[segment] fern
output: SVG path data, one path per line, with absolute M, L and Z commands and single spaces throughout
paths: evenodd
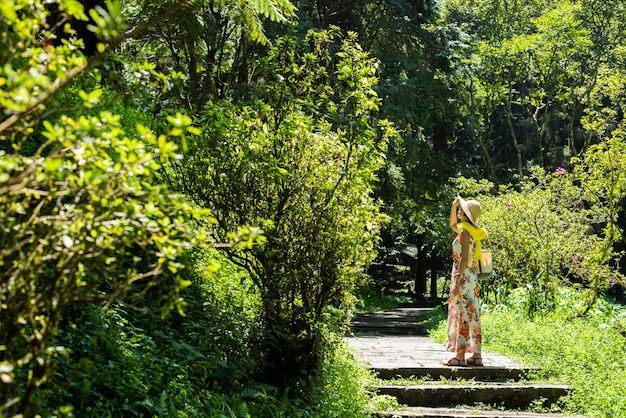
M 240 22 L 243 27 L 246 34 L 252 41 L 260 43 L 264 45 L 270 42 L 265 35 L 263 28 L 263 19 L 269 19 L 270 21 L 277 22 L 288 23 L 290 18 L 294 17 L 297 9 L 289 0 L 219 0 L 217 3 L 220 8 L 239 11 Z

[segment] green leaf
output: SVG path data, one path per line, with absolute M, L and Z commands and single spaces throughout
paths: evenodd
M 87 93 L 81 89 L 79 92 L 79 97 L 83 100 L 84 104 L 87 108 L 91 108 L 99 102 L 100 97 L 102 93 L 102 90 L 98 89 L 97 89 Z
M 87 21 L 88 19 L 84 11 L 84 7 L 79 1 L 75 0 L 63 0 L 59 2 L 59 6 L 61 10 L 63 10 L 75 18 L 80 20 Z
M 44 163 L 44 170 L 47 172 L 55 172 L 61 167 L 63 163 L 63 159 L 58 158 L 56 159 L 47 159 Z
M 3 0 L 0 4 L 0 13 L 2 13 L 10 24 L 15 22 L 17 19 L 17 15 L 15 6 L 12 1 L 8 0 Z

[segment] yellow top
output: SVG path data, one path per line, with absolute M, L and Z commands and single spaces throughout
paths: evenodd
M 487 236 L 487 232 L 485 228 L 481 227 L 477 227 L 467 221 L 461 221 L 459 229 L 462 230 L 467 230 L 474 239 L 475 242 L 474 257 L 475 260 L 480 260 L 482 256 L 481 247 L 481 241 Z

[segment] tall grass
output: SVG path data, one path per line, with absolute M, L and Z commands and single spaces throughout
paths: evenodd
M 529 366 L 541 368 L 537 377 L 570 385 L 573 390 L 572 394 L 563 400 L 563 409 L 568 412 L 601 418 L 615 418 L 626 417 L 626 405 L 624 398 L 626 391 L 626 340 L 624 333 L 626 326 L 626 309 L 603 300 L 599 301 L 594 310 L 584 317 L 575 316 L 576 308 L 580 301 L 572 290 L 564 291 L 560 294 L 560 303 L 556 310 L 549 312 L 542 312 L 530 317 L 524 313 L 524 307 L 510 300 L 508 306 L 499 306 L 492 309 L 484 307 L 482 318 L 485 351 L 498 352 Z M 446 324 L 444 319 L 431 332 L 431 336 L 438 341 L 445 340 Z

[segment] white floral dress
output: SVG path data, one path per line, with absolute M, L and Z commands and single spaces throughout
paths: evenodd
M 482 340 L 480 317 L 480 290 L 476 273 L 472 271 L 471 264 L 461 274 L 463 279 L 460 290 L 456 296 L 453 291 L 457 285 L 455 277 L 461 257 L 462 246 L 461 241 L 461 234 L 460 232 L 452 243 L 452 250 L 454 262 L 451 274 L 451 280 L 448 310 L 448 326 L 446 350 L 457 353 L 480 353 Z M 475 244 L 474 238 L 470 236 L 469 252 L 468 259 L 473 260 Z

